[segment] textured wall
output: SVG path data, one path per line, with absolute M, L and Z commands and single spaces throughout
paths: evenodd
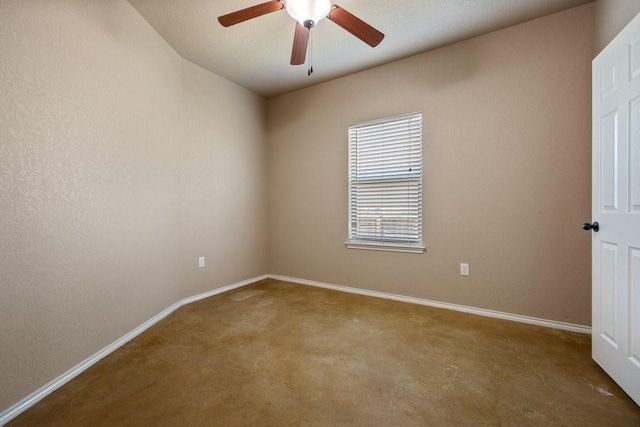
M 187 267 L 185 279 L 189 285 L 187 295 L 194 295 L 221 285 L 233 283 L 267 273 L 268 203 L 265 103 L 263 99 L 187 61 L 183 61 L 183 80 L 185 121 L 183 155 L 183 213 L 184 235 L 183 266 Z M 206 256 L 206 270 L 195 269 L 198 256 Z
M 590 78 L 593 49 L 593 4 L 589 4 L 267 101 L 268 115 L 270 178 L 270 269 L 271 273 L 581 324 L 590 324 L 590 237 L 579 225 L 590 218 L 591 134 Z M 372 119 L 417 111 L 424 112 L 424 239 L 428 252 L 419 255 L 345 249 L 347 234 L 347 125 Z M 470 262 L 471 276 L 459 277 L 459 262 Z
M 264 100 L 181 59 L 125 0 L 90 1 L 78 0 L 35 1 L 3 0 L 0 4 L 0 268 L 0 412 L 183 297 L 267 272 L 266 189 L 267 178 L 264 139 Z M 199 255 L 207 256 L 207 269 L 196 269 Z
M 597 0 L 595 3 L 595 43 L 596 55 L 640 12 L 640 0 Z

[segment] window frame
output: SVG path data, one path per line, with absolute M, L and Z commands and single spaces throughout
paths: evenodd
M 350 249 L 357 249 L 396 252 L 415 253 L 419 254 L 425 252 L 426 248 L 423 241 L 423 175 L 424 162 L 423 157 L 423 143 L 422 132 L 423 124 L 421 111 L 416 113 L 404 114 L 360 123 L 349 126 L 348 133 L 348 238 L 344 245 Z M 420 132 L 419 143 L 420 150 L 419 155 L 420 173 L 418 178 L 406 176 L 406 178 L 388 177 L 376 180 L 379 182 L 386 181 L 397 183 L 402 182 L 418 183 L 418 195 L 419 199 L 418 210 L 418 240 L 414 242 L 399 242 L 371 239 L 353 239 L 354 235 L 352 220 L 353 219 L 354 197 L 353 193 L 356 185 L 352 175 L 359 165 L 354 165 L 354 145 L 358 142 L 352 138 L 353 131 L 357 132 L 357 129 L 395 123 L 406 119 L 413 120 L 418 119 Z M 410 139 L 407 148 L 416 143 Z M 408 138 L 412 138 L 410 131 Z

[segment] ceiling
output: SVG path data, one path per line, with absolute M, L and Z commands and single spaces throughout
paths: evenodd
M 306 65 L 290 66 L 290 61 L 295 21 L 283 10 L 266 15 L 226 28 L 218 24 L 217 17 L 268 0 L 128 0 L 150 24 L 182 57 L 267 98 L 279 95 L 449 44 L 587 3 L 594 0 L 397 0 L 391 1 L 369 0 L 334 0 L 337 4 L 384 33 L 386 38 L 375 48 L 370 47 L 328 19 L 321 20 L 312 31 L 314 73 L 309 78 Z

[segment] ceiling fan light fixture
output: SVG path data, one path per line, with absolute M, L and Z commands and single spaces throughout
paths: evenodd
M 312 28 L 321 20 L 326 17 L 331 21 L 372 47 L 376 46 L 384 39 L 384 34 L 365 22 L 329 0 L 270 0 L 218 17 L 218 20 L 222 26 L 227 27 L 274 12 L 284 9 L 296 22 L 291 59 L 291 65 L 301 65 L 305 63 L 308 51 L 310 58 L 312 53 L 310 37 Z M 310 64 L 308 74 L 312 73 L 313 69 Z
M 309 25 L 313 26 L 329 14 L 331 7 L 330 0 L 287 0 L 285 8 L 289 15 L 305 27 L 309 28 Z M 312 24 L 308 24 L 310 20 Z

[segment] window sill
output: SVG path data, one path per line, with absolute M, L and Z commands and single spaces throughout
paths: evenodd
M 395 243 L 367 242 L 362 242 L 346 241 L 345 246 L 350 249 L 372 250 L 379 251 L 397 252 L 421 254 L 426 250 L 425 246 Z

